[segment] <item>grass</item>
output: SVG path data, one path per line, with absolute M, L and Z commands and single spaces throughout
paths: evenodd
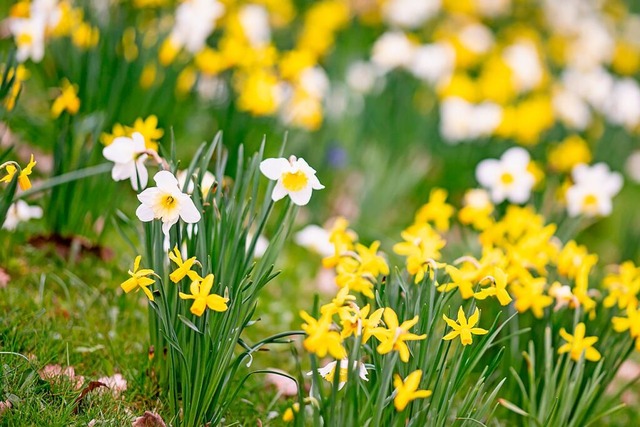
M 5 353 L 0 355 L 0 400 L 10 400 L 15 407 L 0 416 L 0 426 L 55 426 L 86 425 L 93 419 L 97 425 L 129 425 L 133 419 L 148 410 L 159 412 L 169 424 L 150 370 L 146 306 L 142 294 L 124 295 L 118 286 L 126 274 L 120 266 L 127 263 L 117 259 L 105 262 L 92 255 L 81 258 L 74 266 L 57 256 L 53 247 L 37 249 L 27 244 L 19 244 L 14 240 L 13 249 L 2 265 L 12 278 L 8 286 L 0 291 L 0 351 Z M 269 422 L 266 417 L 271 410 L 281 414 L 290 402 L 276 398 L 275 390 L 264 386 L 263 378 L 252 376 L 239 397 L 224 425 L 256 425 L 259 418 L 263 425 L 278 425 L 280 417 Z M 66 379 L 51 382 L 41 379 L 38 372 L 50 363 L 74 367 L 76 375 L 85 376 L 84 386 L 101 377 L 121 373 L 128 382 L 127 390 L 119 397 L 96 390 L 90 391 L 77 403 L 82 390 Z M 288 349 L 281 348 L 271 352 L 260 354 L 252 367 L 272 366 L 276 359 L 293 359 Z

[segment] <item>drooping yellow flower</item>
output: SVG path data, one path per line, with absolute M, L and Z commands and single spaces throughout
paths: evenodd
M 183 261 L 180 251 L 176 245 L 173 252 L 169 252 L 169 259 L 177 264 L 178 268 L 171 273 L 169 277 L 172 282 L 177 283 L 181 280 L 187 275 L 192 281 L 199 281 L 203 280 L 195 271 L 191 270 L 194 264 L 198 262 L 195 256 Z
M 492 286 L 487 287 L 474 294 L 474 297 L 479 300 L 483 300 L 490 296 L 496 297 L 501 305 L 504 306 L 508 305 L 512 300 L 512 299 L 507 290 L 507 274 L 501 269 L 497 267 L 493 269 L 493 274 L 487 278 L 492 282 Z
M 598 341 L 598 337 L 593 336 L 589 337 L 585 337 L 586 328 L 584 323 L 580 322 L 576 327 L 573 335 L 569 334 L 564 328 L 561 328 L 560 333 L 561 337 L 567 342 L 558 349 L 558 354 L 570 353 L 570 356 L 574 361 L 578 361 L 583 353 L 586 360 L 596 362 L 601 359 L 601 354 L 592 346 Z
M 151 269 L 139 269 L 141 258 L 139 254 L 135 259 L 134 264 L 133 271 L 129 270 L 128 273 L 131 277 L 121 284 L 120 286 L 126 294 L 138 288 L 139 288 L 143 291 L 150 301 L 155 301 L 151 291 L 148 287 L 155 282 L 155 280 L 146 276 L 155 275 L 154 271 Z
M 381 342 L 377 348 L 378 353 L 382 355 L 394 351 L 398 351 L 400 358 L 405 363 L 409 361 L 410 356 L 410 352 L 406 341 L 422 340 L 426 338 L 426 334 L 418 335 L 408 332 L 412 327 L 417 324 L 419 320 L 418 316 L 399 324 L 397 315 L 391 307 L 385 307 L 383 315 L 386 328 L 379 328 L 374 332 Z
M 332 329 L 332 321 L 331 316 L 323 315 L 317 320 L 304 311 L 300 311 L 300 315 L 306 323 L 302 324 L 301 328 L 306 332 L 307 336 L 303 342 L 304 348 L 308 351 L 315 354 L 319 357 L 324 357 L 328 354 L 337 359 L 344 359 L 347 355 L 346 351 L 342 345 L 342 338 L 337 330 Z
M 21 190 L 25 191 L 31 188 L 31 183 L 29 177 L 31 175 L 33 167 L 38 163 L 34 160 L 34 156 L 32 153 L 28 165 L 24 168 L 22 168 L 18 177 L 18 184 Z M 14 176 L 17 171 L 17 167 L 12 164 L 7 164 L 5 167 L 6 175 L 0 179 L 0 182 L 4 182 L 7 183 L 11 182 Z
M 342 287 L 339 291 L 335 298 L 329 303 L 321 307 L 321 314 L 331 316 L 337 314 L 341 317 L 343 312 L 350 310 L 351 302 L 356 300 L 355 296 L 349 294 L 349 287 Z
M 216 294 L 211 294 L 210 292 L 213 285 L 214 278 L 213 274 L 210 274 L 200 281 L 195 280 L 191 283 L 190 288 L 191 294 L 179 293 L 179 297 L 184 300 L 194 300 L 190 309 L 191 313 L 201 317 L 207 307 L 212 310 L 218 312 L 223 312 L 228 309 L 227 304 L 229 299 Z
M 459 269 L 451 265 L 447 265 L 445 269 L 451 281 L 438 286 L 438 290 L 441 292 L 448 292 L 454 289 L 458 289 L 463 299 L 468 299 L 474 296 L 474 289 L 477 283 L 478 277 L 477 269 L 472 266 L 467 268 Z M 472 265 L 472 263 L 465 263 L 465 265 Z
M 457 322 L 449 318 L 443 314 L 444 321 L 454 330 L 443 337 L 443 340 L 452 340 L 460 335 L 461 343 L 465 346 L 473 343 L 472 335 L 484 335 L 488 333 L 489 330 L 473 327 L 478 323 L 480 314 L 477 307 L 472 315 L 471 315 L 467 321 L 463 308 L 461 306 L 458 311 L 458 315 Z
M 80 100 L 77 95 L 78 91 L 77 85 L 72 85 L 67 79 L 63 79 L 61 87 L 61 93 L 53 102 L 51 109 L 52 116 L 55 118 L 59 117 L 62 113 L 64 111 L 71 115 L 75 115 L 78 111 L 80 107 Z
M 432 222 L 437 231 L 444 232 L 449 229 L 449 222 L 454 213 L 454 209 L 452 205 L 447 204 L 446 201 L 448 194 L 446 190 L 439 188 L 435 188 L 431 190 L 428 203 L 421 207 L 416 214 L 414 223 L 428 222 Z
M 397 243 L 393 247 L 393 251 L 397 254 L 407 257 L 407 271 L 411 274 L 415 276 L 415 283 L 420 283 L 423 279 L 427 271 L 433 266 L 435 261 L 439 260 L 441 256 L 440 250 L 446 245 L 446 241 L 427 223 L 412 225 L 401 233 L 404 242 Z
M 422 376 L 422 370 L 416 370 L 407 376 L 404 382 L 399 375 L 395 374 L 394 379 L 395 394 L 394 403 L 395 408 L 399 412 L 403 411 L 410 402 L 416 399 L 430 397 L 433 391 L 428 390 L 418 390 Z

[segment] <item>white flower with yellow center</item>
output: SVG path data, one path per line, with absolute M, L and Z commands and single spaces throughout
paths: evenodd
M 317 370 L 321 377 L 331 383 L 334 381 L 337 361 L 334 361 Z M 346 383 L 348 375 L 348 369 L 349 363 L 348 359 L 340 359 L 339 376 L 339 389 L 342 389 Z M 365 366 L 362 362 L 353 361 L 353 369 L 357 371 L 359 377 L 364 381 L 368 381 L 367 371 Z M 308 372 L 307 375 L 312 375 L 312 372 Z
M 495 159 L 486 159 L 479 163 L 476 169 L 476 177 L 479 183 L 490 191 L 492 200 L 496 203 L 500 203 L 506 199 L 513 203 L 525 203 L 529 198 L 533 187 L 535 183 L 535 177 L 528 170 L 530 159 L 529 153 L 524 149 L 517 146 L 506 151 L 499 160 Z
M 17 48 L 16 58 L 18 62 L 22 63 L 30 58 L 35 62 L 40 62 L 44 55 L 46 22 L 44 18 L 40 15 L 29 18 L 18 18 L 9 20 L 9 29 L 14 37 Z
M 200 220 L 201 215 L 189 195 L 181 192 L 179 188 L 177 179 L 168 171 L 160 171 L 154 177 L 157 187 L 148 188 L 138 195 L 141 204 L 136 211 L 137 217 L 144 222 L 148 222 L 159 218 L 163 223 L 162 230 L 165 235 L 168 235 L 170 229 L 180 218 L 186 223 L 192 224 L 196 223 Z
M 129 179 L 134 190 L 138 190 L 138 178 L 142 189 L 146 187 L 148 180 L 148 173 L 144 164 L 147 157 L 144 136 L 136 131 L 131 137 L 118 137 L 114 139 L 112 143 L 103 149 L 103 154 L 106 159 L 115 163 L 112 172 L 112 177 L 115 181 L 119 181 Z
M 575 217 L 582 214 L 589 217 L 598 216 L 608 216 L 612 210 L 612 198 L 619 192 L 623 185 L 623 181 L 622 177 L 619 173 L 610 171 L 609 167 L 604 163 L 599 163 L 592 166 L 581 164 L 577 165 L 573 168 L 572 175 L 574 185 L 567 190 L 566 195 L 567 209 L 569 216 Z
M 311 198 L 312 190 L 319 190 L 325 188 L 319 181 L 316 176 L 316 171 L 308 165 L 304 159 L 291 156 L 288 160 L 285 158 L 273 158 L 263 160 L 260 165 L 260 170 L 268 179 L 277 181 L 272 193 L 272 197 L 273 201 L 277 201 L 289 195 L 293 203 L 299 206 L 303 206 L 307 204 Z

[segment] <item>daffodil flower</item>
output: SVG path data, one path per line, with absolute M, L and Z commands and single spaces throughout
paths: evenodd
M 378 330 L 372 332 L 381 342 L 377 348 L 378 353 L 382 355 L 390 352 L 394 350 L 398 351 L 401 360 L 405 363 L 409 361 L 410 353 L 409 349 L 405 341 L 421 340 L 426 338 L 426 334 L 418 335 L 407 332 L 417 323 L 419 319 L 417 315 L 412 319 L 399 324 L 397 315 L 394 310 L 388 307 L 384 311 L 383 316 L 387 329 L 378 328 Z
M 160 171 L 154 177 L 157 187 L 148 188 L 138 195 L 141 204 L 136 211 L 137 217 L 144 222 L 148 222 L 158 218 L 163 222 L 162 229 L 164 234 L 168 235 L 171 227 L 181 218 L 184 222 L 192 224 L 200 221 L 201 215 L 189 195 L 181 192 L 179 188 L 177 179 L 168 171 Z
M 558 349 L 558 354 L 569 353 L 571 357 L 574 361 L 578 361 L 583 353 L 586 360 L 596 362 L 600 360 L 601 356 L 597 349 L 593 348 L 593 345 L 598 341 L 598 337 L 593 336 L 585 337 L 586 328 L 584 323 L 580 322 L 575 328 L 573 335 L 569 334 L 564 328 L 561 328 L 560 333 L 561 337 L 567 342 Z
M 332 329 L 332 324 L 331 315 L 323 315 L 317 320 L 304 311 L 300 311 L 300 315 L 306 323 L 301 326 L 307 335 L 303 343 L 304 348 L 308 351 L 315 354 L 320 357 L 324 357 L 328 354 L 337 359 L 344 359 L 347 355 L 346 351 L 342 345 L 342 338 L 339 332 Z
M 488 333 L 487 330 L 480 328 L 473 328 L 478 323 L 479 317 L 479 312 L 477 308 L 467 321 L 464 311 L 461 306 L 458 311 L 458 315 L 457 322 L 449 318 L 443 314 L 443 318 L 448 325 L 454 330 L 443 337 L 443 340 L 451 340 L 459 336 L 460 336 L 461 341 L 464 346 L 472 344 L 472 335 L 484 335 Z
M 140 287 L 150 301 L 155 301 L 152 293 L 148 287 L 156 281 L 154 279 L 147 277 L 156 273 L 151 269 L 139 269 L 141 258 L 140 254 L 135 258 L 133 271 L 129 270 L 128 273 L 131 277 L 120 285 L 124 292 L 128 293 Z
M 317 369 L 317 370 L 321 377 L 330 383 L 333 383 L 335 376 L 337 364 L 337 361 L 333 361 L 321 368 Z M 341 390 L 347 382 L 348 376 L 348 371 L 349 361 L 347 358 L 340 360 L 339 373 L 339 380 L 338 389 Z M 358 372 L 358 376 L 364 381 L 368 381 L 367 371 L 365 365 L 357 361 L 353 361 L 353 368 Z M 313 372 L 308 372 L 307 375 L 312 375 Z
M 192 281 L 199 281 L 203 280 L 196 272 L 191 270 L 194 264 L 198 262 L 195 256 L 183 261 L 180 251 L 176 245 L 173 252 L 169 252 L 169 259 L 177 264 L 178 268 L 172 272 L 169 276 L 172 282 L 177 283 L 181 280 L 187 275 Z
M 24 168 L 22 168 L 18 177 L 18 183 L 21 190 L 25 191 L 31 188 L 31 183 L 29 177 L 32 172 L 32 168 L 38 163 L 34 160 L 34 156 L 32 153 L 28 165 Z M 5 167 L 6 173 L 7 173 L 4 177 L 0 179 L 0 182 L 4 182 L 8 183 L 11 182 L 14 176 L 18 169 L 14 164 L 8 163 Z
M 500 160 L 492 159 L 486 159 L 479 163 L 476 169 L 476 177 L 479 183 L 490 190 L 492 199 L 495 203 L 499 203 L 507 199 L 513 203 L 525 203 L 529 198 L 533 187 L 535 183 L 535 178 L 528 170 L 530 159 L 529 153 L 524 149 L 520 147 L 515 147 L 505 151 Z
M 401 377 L 397 374 L 394 377 L 394 384 L 395 390 L 394 405 L 397 411 L 399 412 L 403 411 L 410 402 L 416 399 L 430 397 L 433 391 L 428 390 L 418 390 L 422 376 L 422 370 L 416 370 L 407 376 L 404 382 Z
M 207 307 L 212 310 L 218 312 L 223 312 L 228 309 L 227 304 L 229 299 L 216 294 L 210 294 L 214 278 L 213 274 L 209 274 L 201 281 L 193 281 L 190 286 L 190 290 L 191 294 L 179 293 L 179 298 L 186 300 L 194 300 L 190 309 L 191 313 L 197 316 L 202 316 Z
M 277 201 L 289 195 L 293 203 L 299 206 L 303 206 L 307 204 L 311 198 L 312 190 L 319 190 L 325 188 L 319 181 L 316 176 L 316 171 L 310 167 L 304 159 L 291 156 L 288 160 L 284 158 L 273 158 L 263 160 L 260 165 L 260 170 L 268 179 L 277 181 L 272 193 L 272 197 L 273 201 Z
M 502 306 L 506 306 L 513 300 L 506 289 L 508 283 L 507 280 L 507 274 L 501 269 L 496 267 L 494 270 L 493 275 L 486 278 L 492 282 L 492 286 L 487 287 L 474 294 L 474 297 L 479 300 L 483 300 L 490 296 L 496 297 Z
M 78 92 L 77 85 L 73 85 L 66 79 L 62 80 L 61 93 L 54 101 L 51 108 L 52 117 L 57 118 L 61 115 L 63 111 L 67 111 L 71 115 L 75 115 L 78 111 L 80 107 L 80 100 L 77 95 Z
M 123 136 L 117 137 L 107 146 L 103 150 L 103 154 L 106 159 L 115 163 L 112 172 L 112 177 L 115 181 L 119 181 L 129 179 L 134 190 L 138 190 L 138 178 L 140 183 L 141 188 L 145 188 L 148 181 L 148 173 L 144 163 L 147 158 L 144 136 L 136 131 L 131 137 Z

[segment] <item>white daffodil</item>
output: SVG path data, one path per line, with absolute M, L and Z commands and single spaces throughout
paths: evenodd
M 186 50 L 192 53 L 197 53 L 205 47 L 206 41 L 215 28 L 216 20 L 223 15 L 225 9 L 223 4 L 216 0 L 186 0 L 179 4 L 176 10 L 174 27 L 170 35 L 171 41 L 176 48 L 180 48 L 184 46 Z
M 148 173 L 144 164 L 147 157 L 144 136 L 136 131 L 131 137 L 118 137 L 114 139 L 112 143 L 103 149 L 103 154 L 106 159 L 115 163 L 112 172 L 112 177 L 115 181 L 119 181 L 129 179 L 134 190 L 138 190 L 138 178 L 142 189 L 146 187 L 148 180 Z
M 334 361 L 317 370 L 320 375 L 326 380 L 333 384 L 337 361 Z M 339 384 L 339 389 L 342 389 L 345 384 L 346 384 L 348 372 L 348 359 L 343 359 L 340 361 Z M 353 366 L 357 371 L 360 378 L 365 381 L 368 381 L 367 371 L 365 366 L 363 363 L 354 361 Z M 308 372 L 307 375 L 312 375 L 312 372 Z
M 577 165 L 573 168 L 572 175 L 574 185 L 569 188 L 566 193 L 567 210 L 570 216 L 574 217 L 582 214 L 589 217 L 598 216 L 608 216 L 612 210 L 612 198 L 619 192 L 623 185 L 623 181 L 622 177 L 619 173 L 610 171 L 609 167 L 604 163 L 599 163 L 592 166 L 581 164 Z
M 299 206 L 303 206 L 307 204 L 311 198 L 312 190 L 319 190 L 325 188 L 319 181 L 316 175 L 316 171 L 308 165 L 304 159 L 291 156 L 288 160 L 285 158 L 272 158 L 263 160 L 260 165 L 260 170 L 268 179 L 277 181 L 272 193 L 272 200 L 277 201 L 289 195 L 293 203 Z
M 506 199 L 513 203 L 524 203 L 529 199 L 531 191 L 535 183 L 535 178 L 528 170 L 530 159 L 529 153 L 525 149 L 518 147 L 514 147 L 504 152 L 500 160 L 492 159 L 486 159 L 479 163 L 476 169 L 476 178 L 481 185 L 490 190 L 492 200 L 496 203 L 500 203 Z
M 136 211 L 137 217 L 144 222 L 148 222 L 158 218 L 163 222 L 162 229 L 163 233 L 167 235 L 171 227 L 181 218 L 185 223 L 192 224 L 196 223 L 200 220 L 201 215 L 189 195 L 181 192 L 176 178 L 168 171 L 160 171 L 154 177 L 157 187 L 148 188 L 137 196 L 141 204 Z
M 329 239 L 329 232 L 323 228 L 317 225 L 309 225 L 295 234 L 294 239 L 295 243 L 324 257 L 328 257 L 334 254 L 334 246 Z
M 25 222 L 31 219 L 41 218 L 43 214 L 42 208 L 38 206 L 29 206 L 24 200 L 18 200 L 10 206 L 3 224 L 1 228 L 11 231 L 15 230 L 17 226 L 20 222 Z
M 416 46 L 402 31 L 391 31 L 383 34 L 377 39 L 372 48 L 372 54 L 371 61 L 382 70 L 387 71 L 396 68 L 408 67 L 411 63 L 416 47 Z
M 44 55 L 46 22 L 43 16 L 38 15 L 30 18 L 17 18 L 9 20 L 9 30 L 14 37 L 17 48 L 16 58 L 18 62 L 24 62 L 30 58 L 35 62 L 41 61 Z

